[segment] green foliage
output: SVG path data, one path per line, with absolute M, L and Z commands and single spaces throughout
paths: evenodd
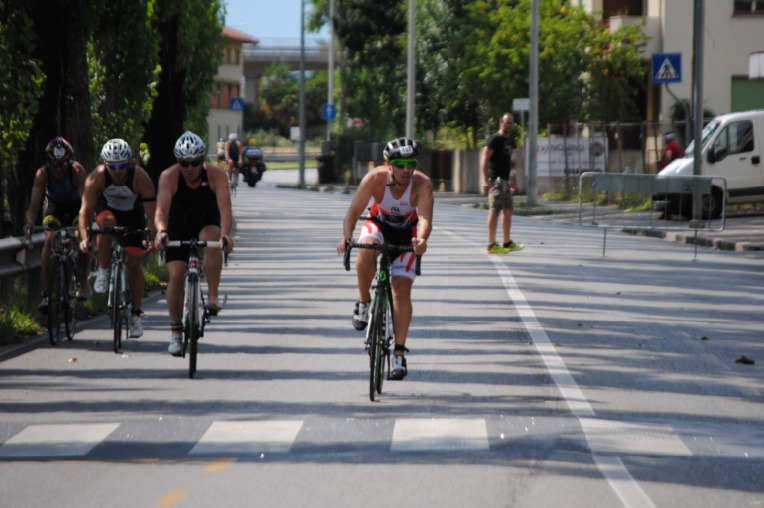
M 15 306 L 9 308 L 2 305 L 0 308 L 0 344 L 10 344 L 20 342 L 24 337 L 41 333 L 44 329 L 35 319 L 30 312 Z
M 5 48 L 0 54 L 0 166 L 4 180 L 10 169 L 18 163 L 18 156 L 32 127 L 34 116 L 38 109 L 38 100 L 42 92 L 42 84 L 45 78 L 40 62 L 33 57 L 33 50 L 37 39 L 31 19 L 27 13 L 28 3 L 24 0 L 1 0 L 0 5 L 0 47 Z
M 159 39 L 155 36 L 154 21 L 156 0 L 122 0 L 101 3 L 97 22 L 92 37 L 88 42 L 88 57 L 90 80 L 91 110 L 93 114 L 93 135 L 97 150 L 108 139 L 118 137 L 127 140 L 137 154 L 142 132 L 142 125 L 150 118 L 153 100 L 156 96 L 155 84 L 159 74 Z

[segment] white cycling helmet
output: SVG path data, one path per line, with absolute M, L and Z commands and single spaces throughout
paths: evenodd
M 104 145 L 101 152 L 101 157 L 104 163 L 111 164 L 130 161 L 132 153 L 129 145 L 124 139 L 116 138 L 107 141 Z
M 194 133 L 190 131 L 186 131 L 177 139 L 174 149 L 174 154 L 177 159 L 194 159 L 206 155 L 206 146 L 202 139 Z
M 236 141 L 238 138 L 237 134 L 233 132 L 231 133 L 230 133 L 228 137 L 229 141 Z
M 407 159 L 416 158 L 419 154 L 419 144 L 414 140 L 407 137 L 401 137 L 389 141 L 383 151 L 384 160 L 399 159 Z

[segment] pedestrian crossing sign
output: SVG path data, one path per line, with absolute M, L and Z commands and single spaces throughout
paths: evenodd
M 672 83 L 682 81 L 681 70 L 681 53 L 661 53 L 652 55 L 652 72 L 651 72 L 653 84 Z

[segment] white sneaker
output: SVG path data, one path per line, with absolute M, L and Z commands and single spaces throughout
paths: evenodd
M 367 325 L 368 321 L 368 317 L 370 305 L 370 302 L 364 303 L 359 301 L 355 303 L 355 308 L 352 320 L 352 323 L 355 329 L 360 331 L 365 329 Z
M 131 314 L 130 319 L 130 337 L 135 338 L 141 337 L 144 332 L 142 326 L 142 315 Z
M 93 290 L 97 293 L 106 293 L 108 286 L 108 269 L 98 269 L 95 281 L 93 286 Z
M 390 380 L 401 380 L 406 377 L 407 373 L 407 366 L 406 359 L 401 355 L 394 355 L 392 368 L 390 374 Z
M 173 356 L 181 356 L 182 352 L 182 339 L 180 335 L 176 335 L 172 337 L 168 348 L 168 352 Z

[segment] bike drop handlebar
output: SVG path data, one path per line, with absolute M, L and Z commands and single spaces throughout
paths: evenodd
M 346 271 L 350 271 L 350 253 L 353 247 L 380 251 L 384 251 L 389 255 L 396 255 L 405 252 L 413 252 L 414 248 L 410 245 L 399 245 L 384 243 L 385 244 L 369 243 L 355 243 L 351 241 L 347 241 L 344 256 L 344 266 Z M 416 255 L 415 272 L 417 276 L 421 275 L 421 255 Z
M 228 243 L 227 238 L 223 237 L 221 246 L 220 241 L 201 241 L 196 239 L 184 240 L 168 240 L 165 235 L 163 243 L 165 248 L 161 250 L 160 254 L 162 263 L 164 263 L 165 250 L 168 247 L 174 248 L 178 247 L 211 248 L 217 248 L 222 250 L 223 254 L 223 263 L 226 267 L 228 263 Z

